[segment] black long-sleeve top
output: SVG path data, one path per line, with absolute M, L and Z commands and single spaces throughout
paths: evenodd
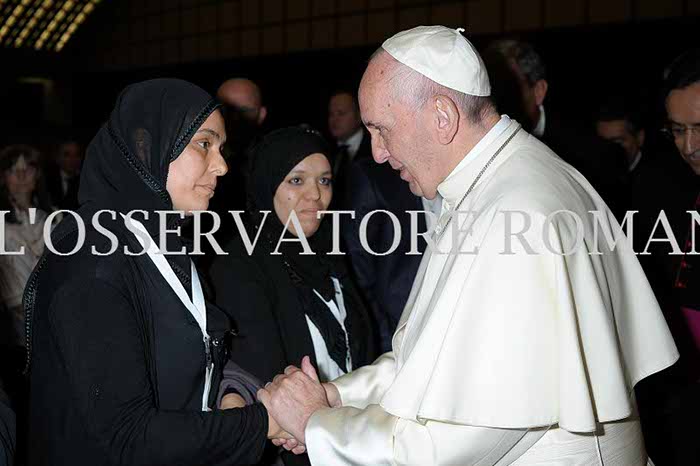
M 100 258 L 89 253 L 94 243 L 99 251 L 109 250 L 109 242 L 88 227 L 86 244 L 78 254 L 65 257 L 49 254 L 36 290 L 32 330 L 32 353 L 30 401 L 29 464 L 34 465 L 129 465 L 204 465 L 208 466 L 254 464 L 259 460 L 265 446 L 268 420 L 265 408 L 261 404 L 225 411 L 202 412 L 205 353 L 201 330 L 147 255 L 130 257 L 119 252 Z M 208 331 L 213 341 L 215 369 L 212 387 L 217 387 L 225 355 L 223 338 L 230 327 L 228 318 L 216 308 L 208 306 Z M 73 233 L 56 247 L 70 249 L 77 239 Z M 132 251 L 141 251 L 134 239 L 130 247 Z M 129 233 L 124 230 L 118 235 L 123 242 Z M 210 400 L 216 395 L 213 388 Z
M 259 242 L 252 255 L 248 255 L 239 237 L 231 240 L 224 248 L 229 255 L 216 257 L 210 270 L 210 277 L 215 293 L 215 302 L 234 319 L 238 334 L 232 341 L 231 360 L 263 382 L 270 381 L 289 365 L 299 365 L 303 356 L 308 355 L 315 366 L 315 351 L 299 293 L 283 264 L 284 259 L 278 255 L 272 255 L 268 245 Z M 347 314 L 346 323 L 352 330 L 349 343 L 354 369 L 370 363 L 374 355 L 369 318 L 352 283 L 346 274 L 339 278 L 343 292 Z M 282 458 L 285 465 L 309 465 L 308 455 L 294 455 L 283 451 Z M 276 464 L 277 450 L 268 451 L 260 464 Z
M 16 422 L 15 415 L 10 406 L 9 400 L 3 389 L 1 381 L 0 384 L 0 466 L 11 466 L 13 462 L 16 440 Z

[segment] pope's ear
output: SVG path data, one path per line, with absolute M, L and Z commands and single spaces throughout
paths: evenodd
M 459 127 L 459 111 L 453 100 L 443 95 L 438 95 L 433 98 L 433 106 L 435 114 L 435 127 L 438 141 L 442 144 L 448 144 L 452 142 L 456 134 Z

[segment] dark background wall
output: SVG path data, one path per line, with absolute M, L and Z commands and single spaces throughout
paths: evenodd
M 225 78 L 240 76 L 250 77 L 261 84 L 273 126 L 304 121 L 323 128 L 327 97 L 334 88 L 357 86 L 368 57 L 385 38 L 402 29 L 420 24 L 441 24 L 468 29 L 466 35 L 481 49 L 495 38 L 516 37 L 532 42 L 547 63 L 550 85 L 549 103 L 571 113 L 587 116 L 604 96 L 628 92 L 651 106 L 664 67 L 683 50 L 700 44 L 697 37 L 700 0 L 478 0 L 447 1 L 433 0 L 238 0 L 222 2 L 206 0 L 117 0 L 102 3 L 60 54 L 34 53 L 20 50 L 1 50 L 0 99 L 2 103 L 0 142 L 26 141 L 40 145 L 68 131 L 87 141 L 107 116 L 120 89 L 133 81 L 168 76 L 186 78 L 213 92 Z

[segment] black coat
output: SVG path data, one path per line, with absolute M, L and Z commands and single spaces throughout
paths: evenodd
M 0 466 L 12 466 L 13 462 L 16 440 L 16 421 L 15 414 L 11 408 L 9 400 L 4 391 L 0 381 Z
M 29 465 L 40 465 L 227 465 L 256 463 L 266 443 L 267 411 L 260 404 L 240 409 L 203 413 L 200 408 L 203 389 L 205 352 L 200 328 L 147 255 L 130 257 L 118 252 L 106 257 L 90 255 L 91 244 L 101 251 L 109 249 L 109 241 L 88 227 L 85 245 L 77 255 L 63 257 L 48 255 L 36 295 L 34 315 L 30 405 L 30 439 L 34 446 L 29 453 Z M 215 376 L 212 386 L 216 388 L 225 357 L 223 340 L 230 326 L 228 317 L 214 307 L 208 307 L 208 328 L 215 350 Z M 140 251 L 139 244 L 127 237 L 132 234 L 114 224 L 110 228 L 133 251 Z M 76 235 L 68 235 L 56 248 L 71 247 L 75 244 Z M 213 389 L 210 400 L 216 395 Z
M 357 164 L 363 161 L 373 162 L 372 157 L 371 136 L 369 132 L 363 129 L 363 136 L 359 147 L 352 160 L 340 165 L 334 177 L 333 184 L 333 192 L 334 190 L 333 200 L 330 207 L 331 210 L 344 210 L 353 208 L 349 204 L 349 198 L 359 187 L 358 182 L 355 178 L 353 167 Z M 335 157 L 342 156 L 338 152 Z
M 215 294 L 215 303 L 229 314 L 234 321 L 237 335 L 232 339 L 230 357 L 237 364 L 264 383 L 270 381 L 290 365 L 299 366 L 303 357 L 308 355 L 316 367 L 315 352 L 304 312 L 301 298 L 284 265 L 282 256 L 271 254 L 261 235 L 252 255 L 248 254 L 239 237 L 234 238 L 223 248 L 228 255 L 217 256 L 210 269 L 210 281 Z M 354 369 L 372 362 L 375 355 L 369 318 L 353 285 L 347 276 L 340 276 L 339 280 L 342 288 L 347 314 L 352 332 L 349 343 Z M 286 465 L 309 465 L 308 455 L 297 456 L 283 451 L 282 458 Z M 269 448 L 260 464 L 273 464 L 277 457 L 277 450 Z
M 166 186 L 172 163 L 188 148 L 197 130 L 217 108 L 217 103 L 202 89 L 181 80 L 159 79 L 131 85 L 121 93 L 107 123 L 103 125 L 89 145 L 81 174 L 79 197 L 81 206 L 77 214 L 86 228 L 85 241 L 74 255 L 59 255 L 48 249 L 30 277 L 24 296 L 28 336 L 27 349 L 30 373 L 29 464 L 87 466 L 110 465 L 146 466 L 169 465 L 238 465 L 258 462 L 266 442 L 268 417 L 264 406 L 258 405 L 227 411 L 202 412 L 202 400 L 207 350 L 200 328 L 148 255 L 128 256 L 122 246 L 127 244 L 132 252 L 142 251 L 135 236 L 126 229 L 122 216 L 136 209 L 151 215 L 146 219 L 137 216 L 153 239 L 159 235 L 157 211 L 173 211 L 174 205 Z M 213 353 L 215 388 L 225 359 L 224 338 L 231 324 L 223 312 L 207 307 L 207 325 L 213 344 L 207 348 Z M 71 251 L 76 244 L 79 230 L 74 216 L 66 216 L 52 232 L 52 241 L 58 251 Z M 191 262 L 186 255 L 165 256 L 185 289 L 191 289 Z M 95 211 L 111 210 L 115 217 L 101 216 L 102 225 L 115 236 L 118 248 L 111 254 L 99 257 L 92 249 L 107 254 L 112 243 L 92 226 Z M 167 236 L 168 250 L 177 252 L 183 244 L 175 234 Z
M 68 181 L 67 191 L 64 194 L 60 169 L 57 166 L 53 165 L 47 168 L 46 184 L 52 204 L 60 209 L 75 210 L 78 206 L 78 191 L 80 175 L 77 175 Z
M 369 157 L 353 163 L 351 174 L 354 184 L 347 201 L 348 208 L 356 212 L 355 220 L 346 222 L 343 235 L 354 273 L 359 287 L 371 309 L 378 328 L 382 351 L 390 350 L 391 340 L 413 284 L 426 244 L 424 239 L 420 237 L 417 244 L 420 255 L 407 255 L 411 247 L 411 218 L 407 211 L 424 211 L 421 198 L 411 192 L 408 185 L 388 163 L 378 164 Z M 360 241 L 359 227 L 363 217 L 374 210 L 387 210 L 396 215 L 399 221 L 401 238 L 396 250 L 391 254 L 380 256 L 366 252 Z M 374 252 L 383 253 L 389 250 L 394 240 L 394 225 L 386 214 L 376 213 L 367 224 L 367 242 Z M 418 234 L 426 231 L 425 216 L 418 214 Z
M 271 255 L 269 247 L 262 244 L 262 235 L 251 256 L 238 237 L 229 242 L 223 249 L 230 255 L 217 256 L 210 270 L 210 278 L 214 292 L 216 305 L 228 313 L 234 321 L 238 335 L 231 340 L 231 359 L 263 382 L 271 381 L 275 375 L 282 373 L 288 365 L 300 365 L 302 357 L 308 354 L 315 366 L 314 349 L 305 316 L 302 301 L 296 287 L 286 269 L 281 255 Z M 371 329 L 368 316 L 354 286 L 347 275 L 337 277 L 341 283 L 348 319 L 352 330 L 350 348 L 354 368 L 371 363 L 375 355 L 371 339 Z

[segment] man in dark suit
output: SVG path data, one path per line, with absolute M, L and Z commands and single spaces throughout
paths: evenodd
M 334 178 L 334 198 L 332 209 L 354 210 L 356 216 L 354 222 L 345 217 L 341 224 L 341 232 L 356 281 L 376 323 L 380 347 L 383 353 L 391 349 L 391 340 L 411 288 L 426 242 L 419 238 L 416 254 L 407 254 L 411 249 L 411 219 L 408 211 L 426 211 L 422 198 L 413 195 L 397 173 L 386 164 L 377 164 L 372 158 L 371 137 L 363 126 L 356 96 L 351 91 L 341 90 L 334 93 L 329 100 L 328 115 L 328 128 L 338 147 L 333 168 Z M 388 255 L 375 255 L 365 249 L 360 240 L 360 225 L 365 215 L 376 210 L 385 210 L 395 214 L 399 222 L 401 238 L 395 250 Z M 367 245 L 374 251 L 381 254 L 387 252 L 394 242 L 394 223 L 385 213 L 376 213 L 367 223 Z M 426 231 L 424 214 L 417 214 L 419 234 Z M 439 214 L 439 201 L 435 213 Z
M 640 112 L 630 106 L 631 104 L 622 99 L 616 99 L 605 103 L 599 110 L 596 120 L 596 130 L 598 135 L 605 140 L 619 145 L 625 151 L 628 175 L 637 176 L 646 164 L 656 162 L 643 151 L 646 138 L 646 134 L 642 124 Z
M 47 184 L 52 204 L 61 209 L 75 210 L 78 206 L 78 191 L 80 175 L 80 171 L 84 155 L 81 145 L 77 142 L 73 140 L 65 140 L 59 145 L 55 155 L 54 165 L 48 169 Z
M 230 171 L 219 182 L 212 209 L 225 217 L 228 210 L 246 210 L 246 187 L 249 163 L 248 156 L 248 150 L 255 139 L 263 134 L 263 126 L 266 120 L 268 112 L 266 107 L 263 103 L 262 94 L 258 85 L 249 79 L 241 78 L 233 78 L 223 82 L 217 90 L 217 98 L 223 103 L 227 137 L 228 137 L 225 149 Z M 230 226 L 229 222 L 222 225 L 222 231 Z M 228 222 L 226 217 L 223 221 Z
M 247 186 L 249 175 L 249 150 L 264 133 L 268 114 L 259 85 L 248 78 L 233 78 L 222 82 L 217 91 L 217 99 L 222 103 L 227 137 L 224 152 L 229 169 L 226 175 L 219 180 L 215 194 L 210 205 L 210 210 L 218 215 L 221 223 L 218 230 L 213 234 L 219 245 L 226 244 L 236 233 L 234 221 L 229 211 L 244 211 L 248 209 L 247 200 Z M 207 269 L 214 256 L 212 251 L 208 250 L 209 244 L 205 242 L 205 254 L 197 259 L 202 268 Z M 213 227 L 213 221 L 205 215 L 202 219 L 202 231 L 210 231 Z M 192 237 L 193 223 L 184 226 L 184 236 Z
M 351 173 L 351 167 L 356 160 L 371 159 L 371 140 L 369 134 L 364 128 L 361 121 L 359 107 L 355 96 L 351 91 L 340 90 L 330 96 L 328 108 L 328 131 L 337 144 L 337 149 L 333 166 L 334 201 L 332 207 L 337 209 L 346 207 L 345 202 L 354 186 Z
M 614 98 L 605 102 L 600 108 L 596 117 L 596 131 L 601 138 L 617 145 L 624 151 L 626 162 L 626 173 L 624 179 L 624 211 L 638 211 L 634 218 L 634 237 L 635 251 L 640 252 L 644 250 L 661 210 L 666 213 L 675 237 L 682 237 L 687 226 L 687 214 L 682 206 L 687 204 L 688 196 L 695 193 L 688 193 L 687 180 L 690 175 L 679 157 L 674 156 L 675 149 L 665 138 L 655 137 L 654 132 L 649 132 L 649 138 L 644 128 L 641 112 L 633 100 L 624 98 Z M 639 257 L 643 266 L 647 257 L 643 255 Z M 666 250 L 662 255 L 666 256 L 670 251 Z M 648 275 L 652 272 L 647 270 Z
M 417 238 L 416 247 L 412 249 L 411 211 L 426 211 L 421 197 L 415 196 L 394 170 L 387 164 L 377 164 L 369 157 L 355 162 L 352 166 L 350 175 L 354 184 L 346 202 L 349 209 L 355 211 L 356 219 L 346 224 L 342 232 L 356 280 L 374 317 L 381 350 L 385 352 L 391 350 L 391 340 L 408 297 L 426 244 L 422 237 Z M 394 223 L 386 213 L 379 212 L 366 221 L 366 245 L 372 250 L 367 252 L 360 238 L 361 222 L 369 213 L 378 210 L 384 210 L 396 215 L 400 231 L 395 231 Z M 417 234 L 427 231 L 425 213 L 414 213 Z M 395 235 L 401 237 L 391 253 L 383 255 L 394 247 Z

